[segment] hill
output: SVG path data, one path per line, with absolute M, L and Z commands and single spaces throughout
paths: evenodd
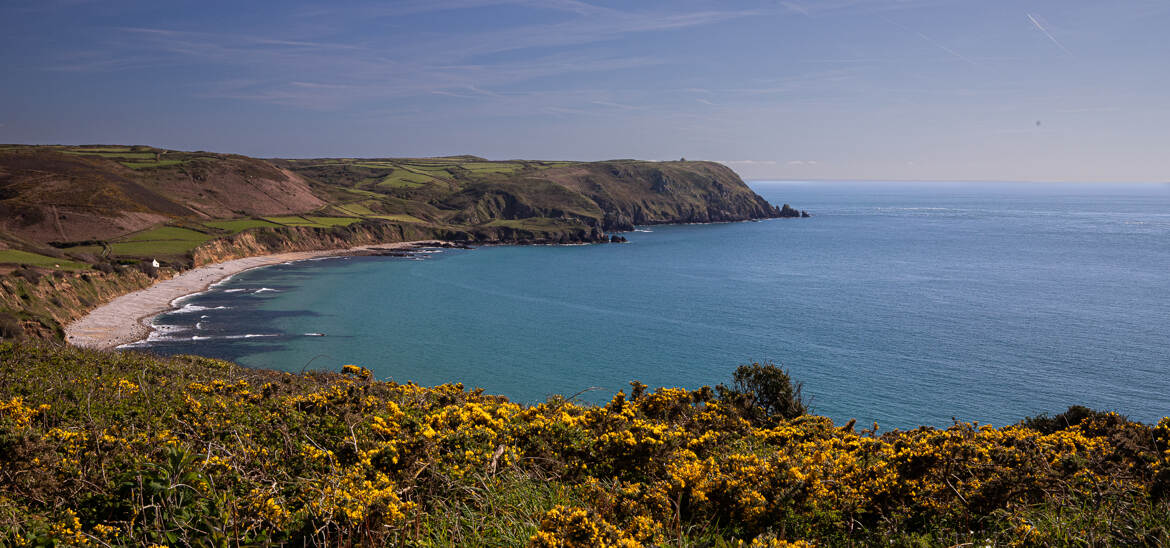
M 771 207 L 726 166 L 708 162 L 649 162 L 621 160 L 603 162 L 489 161 L 479 157 L 403 158 L 256 159 L 238 155 L 168 150 L 144 146 L 46 146 L 0 145 L 0 338 L 22 333 L 39 337 L 60 335 L 60 325 L 117 294 L 148 285 L 154 278 L 202 264 L 266 252 L 323 249 L 356 244 L 433 239 L 480 243 L 561 243 L 610 241 L 612 231 L 631 230 L 635 224 L 730 221 L 801 215 L 796 209 Z
M 651 390 L 637 382 L 603 406 L 582 405 L 559 397 L 528 407 L 455 384 L 432 387 L 376 381 L 360 366 L 300 375 L 254 369 L 200 357 L 155 358 L 147 355 L 0 343 L 0 545 L 71 546 L 219 545 L 598 546 L 809 546 L 938 546 L 1167 545 L 1170 533 L 1170 418 L 1152 426 L 1081 408 L 998 428 L 968 424 L 882 433 L 837 425 L 821 416 L 780 413 L 746 386 Z
M 494 162 L 471 156 L 416 159 L 344 159 L 266 160 L 236 155 L 166 150 L 142 146 L 34 146 L 0 145 L 0 248 L 86 263 L 151 259 L 190 264 L 192 250 L 209 240 L 257 228 L 296 227 L 329 228 L 361 222 L 411 224 L 424 228 L 466 232 L 471 240 L 601 240 L 605 232 L 631 229 L 634 224 L 727 221 L 775 217 L 781 212 L 753 193 L 728 167 L 708 162 L 641 162 L 629 160 L 591 163 L 520 161 Z M 0 253 L 0 262 L 25 263 L 12 254 Z

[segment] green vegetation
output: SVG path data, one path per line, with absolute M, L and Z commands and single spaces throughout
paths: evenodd
M 242 231 L 255 228 L 279 226 L 276 224 L 265 220 L 257 219 L 234 219 L 230 220 L 208 221 L 200 222 L 205 226 L 234 233 L 242 232 Z
M 265 217 L 264 220 L 281 225 L 289 226 L 308 227 L 327 228 L 337 226 L 345 226 L 362 220 L 356 217 L 334 217 L 312 216 L 283 216 L 281 217 Z
M 374 381 L 369 370 L 351 364 L 334 373 L 293 374 L 253 369 L 199 357 L 158 358 L 134 353 L 104 353 L 68 348 L 0 343 L 0 500 L 0 544 L 117 546 L 172 545 L 303 545 L 762 546 L 853 545 L 861 546 L 1046 545 L 1166 545 L 1170 540 L 1170 418 L 1149 426 L 1112 413 L 1073 411 L 999 428 L 966 424 L 878 434 L 811 415 L 784 416 L 774 410 L 799 402 L 796 389 L 775 366 L 753 364 L 737 371 L 738 387 L 651 390 L 638 382 L 603 406 L 582 405 L 556 396 L 536 405 L 519 405 L 457 385 L 425 387 Z
M 143 258 L 156 257 L 168 257 L 184 255 L 215 236 L 190 229 L 172 226 L 165 226 L 132 234 L 108 245 L 115 255 Z
M 335 204 L 333 208 L 345 212 L 352 216 L 358 217 L 363 216 L 370 216 L 375 215 L 375 212 L 365 205 L 361 203 L 350 203 L 346 204 Z
M 467 163 L 459 164 L 459 167 L 466 169 L 478 174 L 505 174 L 515 172 L 526 167 L 524 164 L 518 163 L 494 162 L 471 162 Z
M 386 188 L 418 188 L 436 180 L 432 177 L 403 169 L 397 169 L 385 176 L 376 186 Z
M 156 241 L 162 240 L 193 241 L 203 242 L 212 237 L 207 234 L 185 228 L 170 226 L 165 226 L 129 235 L 121 240 L 127 242 Z
M 0 264 L 4 263 L 29 265 L 48 268 L 72 270 L 76 270 L 88 268 L 88 265 L 79 262 L 58 258 L 17 250 L 0 250 Z
M 382 219 L 384 220 L 405 222 L 412 223 L 424 223 L 425 221 L 413 216 L 406 214 L 386 214 L 384 215 L 371 215 L 372 218 Z
M 179 165 L 185 162 L 182 160 L 161 160 L 154 162 L 119 162 L 123 165 L 129 168 L 138 170 L 139 169 L 159 168 Z
M 59 151 L 68 154 L 85 155 L 89 155 L 121 160 L 143 160 L 156 158 L 157 154 L 153 152 L 131 152 L 125 151 L 103 150 L 99 151 L 95 149 L 63 149 Z
M 524 219 L 496 219 L 489 222 L 486 226 L 500 226 L 518 229 L 535 230 L 553 230 L 564 226 L 564 221 L 547 218 L 526 218 Z

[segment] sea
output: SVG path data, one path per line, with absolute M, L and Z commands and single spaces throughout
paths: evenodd
M 281 264 L 240 273 L 203 293 L 177 300 L 174 310 L 155 319 L 156 334 L 136 346 L 160 354 L 200 354 L 283 371 L 338 370 L 344 363 L 368 367 L 379 379 L 430 385 L 456 382 L 531 404 L 557 394 L 599 404 L 636 381 L 655 387 L 697 387 L 729 382 L 740 364 L 771 362 L 787 369 L 817 414 L 887 430 L 970 422 L 1000 426 L 1045 413 L 1056 414 L 1075 404 L 1114 411 L 1148 423 L 1170 414 L 1170 184 L 1131 184 L 829 182 L 751 182 L 752 188 L 771 202 L 810 211 L 812 218 L 700 225 L 650 225 L 625 234 L 629 243 L 569 246 L 487 246 L 469 250 L 425 249 L 406 257 L 341 257 Z

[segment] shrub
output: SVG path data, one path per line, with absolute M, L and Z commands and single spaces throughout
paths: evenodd
M 738 366 L 733 376 L 733 387 L 729 388 L 721 384 L 717 388 L 720 399 L 744 411 L 744 416 L 750 420 L 771 419 L 791 419 L 805 414 L 808 410 L 808 406 L 802 395 L 803 384 L 799 382 L 794 383 L 786 370 L 770 362 L 760 363 Z
M 1076 426 L 1089 419 L 1104 419 L 1108 417 L 1108 412 L 1099 411 L 1080 405 L 1074 405 L 1069 407 L 1067 411 L 1053 416 L 1042 414 L 1035 417 L 1028 417 L 1021 421 L 1021 425 L 1044 433 L 1049 434 Z

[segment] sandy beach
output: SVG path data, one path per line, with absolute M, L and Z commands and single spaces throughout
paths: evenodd
M 413 241 L 371 245 L 329 250 L 290 252 L 237 259 L 192 269 L 148 288 L 121 296 L 95 309 L 84 317 L 65 326 L 66 340 L 73 345 L 90 348 L 110 349 L 147 338 L 151 331 L 150 322 L 156 316 L 172 308 L 172 302 L 181 297 L 207 290 L 211 285 L 240 272 L 264 266 L 319 257 L 369 253 L 378 250 L 393 250 L 440 243 L 435 241 Z

